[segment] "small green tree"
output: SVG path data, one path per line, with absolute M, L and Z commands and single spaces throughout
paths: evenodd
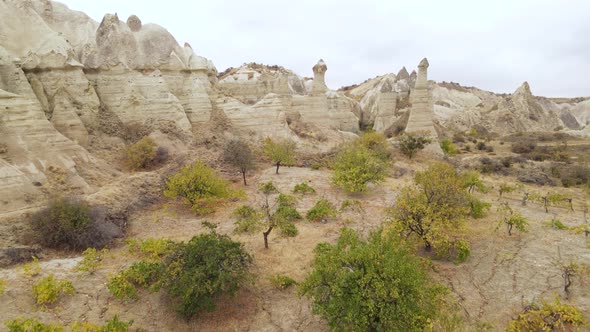
M 211 311 L 215 309 L 215 300 L 222 294 L 234 295 L 243 283 L 250 278 L 248 270 L 252 262 L 252 258 L 246 251 L 241 243 L 231 240 L 228 236 L 218 234 L 214 231 L 193 237 L 188 243 L 179 244 L 175 251 L 167 259 L 162 285 L 171 298 L 178 312 L 185 318 L 189 318 L 204 310 Z
M 248 144 L 242 141 L 238 140 L 231 140 L 226 146 L 224 150 L 224 160 L 231 165 L 239 169 L 242 174 L 244 185 L 247 185 L 246 176 L 247 171 L 254 169 L 254 156 Z
M 471 196 L 463 189 L 464 183 L 459 175 L 451 165 L 444 163 L 436 163 L 424 171 L 416 173 L 414 180 L 415 185 L 403 188 L 394 205 L 389 211 L 388 215 L 395 229 L 401 234 L 418 236 L 423 242 L 427 250 L 438 247 L 447 253 L 450 244 L 464 244 L 454 240 L 460 235 L 470 210 Z
M 262 207 L 265 217 L 263 223 L 266 229 L 263 233 L 263 236 L 265 249 L 269 249 L 268 241 L 268 237 L 274 228 L 279 228 L 283 236 L 293 237 L 297 235 L 298 232 L 293 222 L 302 218 L 298 211 L 295 208 L 296 198 L 292 196 L 283 194 L 279 192 L 272 182 L 268 182 L 261 185 L 258 191 L 263 194 L 264 200 Z M 270 197 L 277 194 L 276 198 L 272 204 L 271 203 Z
M 359 238 L 355 231 L 344 228 L 336 244 L 321 243 L 314 250 L 315 255 L 312 271 L 301 285 L 301 293 L 313 299 L 313 311 L 327 319 L 333 331 L 425 331 L 437 316 L 442 296 L 447 292 L 444 287 L 431 281 L 419 259 L 415 257 L 402 245 L 402 241 L 391 233 L 375 232 L 366 242 Z
M 360 146 L 349 145 L 342 150 L 336 155 L 333 166 L 334 170 L 332 179 L 333 183 L 348 192 L 362 192 L 366 190 L 369 183 L 379 183 L 384 179 L 387 165 L 384 161 L 375 156 L 375 154 L 368 149 Z
M 506 202 L 498 210 L 503 213 L 503 217 L 497 229 L 502 222 L 507 226 L 508 235 L 512 236 L 512 229 L 515 228 L 521 232 L 525 232 L 528 225 L 527 219 L 518 212 L 514 212 Z
M 232 198 L 240 195 L 240 193 L 230 189 L 228 181 L 221 178 L 216 175 L 214 170 L 202 162 L 199 161 L 192 165 L 182 167 L 179 172 L 169 177 L 166 182 L 164 192 L 164 196 L 171 198 L 175 198 L 179 197 L 186 201 L 191 206 L 193 210 L 199 214 L 205 214 L 214 212 L 216 206 L 224 199 Z
M 462 180 L 463 178 L 464 188 L 467 188 L 469 193 L 472 194 L 476 190 L 483 192 L 487 192 L 488 190 L 487 186 L 483 182 L 480 177 L 480 173 L 473 170 L 469 170 L 461 174 Z
M 157 145 L 151 137 L 145 136 L 140 140 L 125 149 L 124 156 L 126 166 L 132 170 L 145 169 L 153 165 L 157 155 L 157 150 L 156 152 Z
M 271 159 L 272 163 L 276 166 L 276 174 L 278 174 L 280 165 L 288 166 L 292 166 L 295 162 L 296 150 L 296 146 L 295 142 L 288 140 L 274 140 L 268 137 L 263 141 L 262 151 L 267 157 Z
M 417 152 L 423 149 L 432 142 L 431 138 L 429 136 L 427 132 L 412 132 L 406 133 L 400 137 L 399 142 L 399 146 L 402 153 L 411 159 L 415 156 Z

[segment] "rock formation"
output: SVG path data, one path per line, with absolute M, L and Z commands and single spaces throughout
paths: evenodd
M 317 64 L 313 66 L 313 70 L 314 76 L 311 94 L 315 95 L 324 93 L 328 90 L 325 81 L 325 73 L 327 70 L 327 66 L 322 58 L 317 63 Z
M 386 79 L 382 85 L 380 89 L 376 107 L 377 109 L 374 120 L 373 129 L 378 132 L 385 132 L 394 124 L 395 120 L 396 111 L 397 103 L 397 94 L 394 90 L 390 80 Z
M 407 125 L 405 131 L 408 132 L 424 132 L 428 134 L 432 140 L 432 143 L 428 145 L 427 150 L 430 150 L 434 152 L 441 152 L 438 140 L 438 135 L 434 127 L 433 118 L 434 120 L 432 93 L 429 82 L 427 78 L 427 72 L 429 65 L 428 60 L 425 58 L 421 60 L 418 66 L 418 72 L 416 80 L 415 87 L 412 91 L 410 99 L 412 105 Z

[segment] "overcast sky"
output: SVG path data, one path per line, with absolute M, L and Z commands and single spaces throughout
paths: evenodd
M 170 31 L 181 45 L 187 40 L 197 53 L 212 60 L 219 71 L 248 62 L 280 65 L 293 70 L 303 76 L 312 76 L 311 68 L 320 57 L 329 65 L 326 80 L 329 87 L 335 89 L 387 73 L 396 73 L 404 65 L 411 72 L 424 56 L 430 61 L 429 78 L 438 81 L 451 81 L 496 92 L 513 92 L 523 81 L 529 81 L 534 95 L 557 96 L 590 96 L 590 0 L 503 0 L 487 1 L 465 0 L 428 1 L 412 0 L 397 1 L 299 0 L 210 0 L 206 1 L 174 0 L 159 1 L 139 0 L 60 0 L 71 8 L 85 12 L 99 22 L 105 13 L 118 13 L 120 19 L 125 20 L 133 13 L 145 23 L 157 23 Z

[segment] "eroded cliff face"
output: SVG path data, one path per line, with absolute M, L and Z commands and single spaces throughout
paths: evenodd
M 22 188 L 23 195 L 30 193 L 48 194 L 44 184 L 49 173 L 48 166 L 55 165 L 69 174 L 67 183 L 81 192 L 89 193 L 97 190 L 98 179 L 118 175 L 111 165 L 93 156 L 98 155 L 108 157 L 110 149 L 120 149 L 128 132 L 134 130 L 157 137 L 163 133 L 187 144 L 200 140 L 208 124 L 214 125 L 222 122 L 231 128 L 229 135 L 244 133 L 252 137 L 279 136 L 292 138 L 304 146 L 317 149 L 317 140 L 341 141 L 347 136 L 340 131 L 357 132 L 360 108 L 357 102 L 326 87 L 323 78 L 328 66 L 321 60 L 314 68 L 315 80 L 303 78 L 285 68 L 251 65 L 229 71 L 220 77 L 211 61 L 194 53 L 190 44 L 180 45 L 166 29 L 154 24 L 145 24 L 134 14 L 124 21 L 115 14 L 106 14 L 101 22 L 96 22 L 83 13 L 71 10 L 65 5 L 47 0 L 7 0 L 0 2 L 0 57 L 0 114 L 2 118 L 2 166 L 0 191 Z

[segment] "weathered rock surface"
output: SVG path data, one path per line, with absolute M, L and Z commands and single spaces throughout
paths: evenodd
M 571 134 L 585 136 L 590 132 L 590 100 L 582 98 L 567 99 L 557 102 L 548 98 L 535 96 L 526 82 L 511 95 L 501 95 L 471 87 L 464 87 L 456 83 L 441 82 L 431 85 L 434 112 L 433 121 L 447 130 L 466 131 L 478 126 L 499 134 L 507 134 L 522 131 L 545 131 L 564 130 Z M 371 125 L 376 131 L 388 132 L 388 127 L 382 123 L 392 124 L 396 127 L 404 127 L 402 120 L 407 115 L 406 111 L 411 104 L 410 100 L 404 101 L 404 97 L 410 91 L 414 94 L 419 76 L 414 72 L 406 79 L 398 79 L 406 76 L 407 71 L 403 67 L 397 75 L 389 74 L 372 79 L 344 92 L 350 97 L 359 101 L 362 109 L 361 122 L 365 125 Z M 383 96 L 382 88 L 386 80 L 395 82 L 392 90 L 397 92 L 397 105 L 392 117 L 380 100 Z M 380 115 L 384 110 L 386 115 Z
M 91 192 L 96 181 L 109 177 L 109 167 L 91 155 L 83 148 L 58 132 L 46 116 L 22 70 L 15 66 L 7 53 L 2 54 L 0 48 L 0 72 L 2 79 L 0 83 L 0 134 L 3 153 L 0 156 L 0 195 L 2 199 L 0 211 L 21 208 L 23 203 L 32 203 L 42 194 L 51 192 L 53 186 L 58 186 L 65 191 L 72 190 L 78 192 Z M 72 123 L 72 126 L 81 128 L 79 124 Z M 68 119 L 61 119 L 64 126 Z M 58 118 L 63 116 L 57 113 Z

